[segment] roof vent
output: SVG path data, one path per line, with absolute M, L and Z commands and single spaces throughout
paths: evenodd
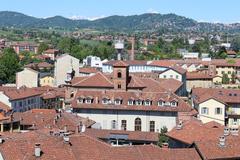
M 34 153 L 35 157 L 40 157 L 41 156 L 41 152 L 40 143 L 35 143 L 35 152 Z
M 228 136 L 230 133 L 230 129 L 227 127 L 225 127 L 224 130 L 224 136 Z
M 65 143 L 69 143 L 70 139 L 69 138 L 69 133 L 64 133 L 63 139 Z
M 182 129 L 183 125 L 183 123 L 184 122 L 180 121 L 177 126 L 176 129 L 178 130 Z
M 224 136 L 220 136 L 219 139 L 219 146 L 221 147 L 225 147 L 225 137 Z

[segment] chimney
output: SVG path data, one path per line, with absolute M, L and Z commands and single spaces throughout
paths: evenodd
M 228 136 L 230 133 L 230 129 L 227 127 L 225 127 L 224 130 L 224 136 Z
M 225 137 L 224 136 L 220 136 L 219 139 L 219 146 L 221 147 L 225 147 Z
M 178 130 L 182 129 L 183 125 L 183 123 L 184 122 L 180 121 L 177 126 L 176 129 Z
M 85 124 L 83 124 L 81 128 L 81 133 L 85 132 L 86 128 Z
M 40 157 L 41 156 L 41 152 L 40 143 L 35 143 L 35 152 L 34 153 L 35 157 Z
M 63 137 L 64 143 L 69 143 L 70 139 L 69 138 L 69 133 L 64 133 Z
M 230 133 L 235 136 L 238 136 L 238 131 L 240 130 L 236 127 L 230 129 Z
M 67 130 L 67 125 L 64 125 L 64 131 L 66 134 Z
M 80 126 L 78 124 L 75 129 L 75 133 L 78 134 L 80 130 Z
M 2 135 L 0 135 L 0 143 L 1 145 L 4 141 L 2 137 Z

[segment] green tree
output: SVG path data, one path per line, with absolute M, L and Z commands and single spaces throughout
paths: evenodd
M 235 84 L 236 82 L 236 76 L 235 72 L 232 72 L 231 77 L 231 83 Z
M 225 73 L 224 72 L 222 79 L 222 84 L 229 84 L 230 80 L 227 74 Z
M 38 54 L 41 54 L 42 53 L 49 48 L 48 44 L 47 44 L 43 42 L 41 43 L 40 44 L 38 48 Z
M 17 55 L 13 49 L 11 48 L 8 48 L 4 49 L 2 57 L 1 56 L 0 61 L 1 67 L 3 70 L 1 74 L 1 81 L 5 83 L 11 83 L 15 82 L 15 76 L 16 72 L 20 71 L 20 68 L 19 59 Z
M 161 132 L 159 133 L 159 137 L 158 146 L 162 147 L 163 142 L 164 143 L 168 143 L 169 139 L 165 134 L 169 131 L 168 130 L 166 126 L 165 126 L 161 128 Z

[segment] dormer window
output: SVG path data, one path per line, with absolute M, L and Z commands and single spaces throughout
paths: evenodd
M 103 98 L 102 100 L 102 104 L 109 104 L 110 100 L 107 98 Z
M 158 106 L 164 106 L 165 104 L 165 102 L 161 100 L 158 101 Z
M 91 104 L 92 102 L 92 97 L 87 97 L 85 100 L 86 105 L 87 104 Z
M 144 103 L 145 106 L 150 106 L 151 104 L 151 100 L 147 99 L 149 100 L 145 100 Z
M 115 99 L 114 103 L 116 104 L 114 105 L 121 105 L 122 101 L 122 100 L 118 98 L 119 99 Z
M 128 101 L 128 105 L 134 105 L 134 100 L 130 99 Z
M 138 99 L 140 100 L 136 100 L 135 103 L 137 105 L 142 105 L 142 100 Z
M 83 102 L 84 104 L 84 97 L 83 99 L 82 97 L 78 99 L 78 103 L 82 104 Z
M 176 107 L 177 106 L 177 102 L 176 101 L 172 101 L 171 104 L 172 107 Z

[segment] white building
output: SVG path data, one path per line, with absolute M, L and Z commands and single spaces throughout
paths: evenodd
M 68 73 L 74 71 L 74 75 L 72 76 L 79 77 L 79 68 L 80 68 L 79 64 L 79 60 L 76 58 L 67 54 L 64 54 L 56 58 L 55 65 L 54 74 L 55 82 L 55 86 L 63 85 L 66 84 L 67 77 Z
M 167 67 L 163 66 L 151 65 L 152 61 L 135 60 L 131 61 L 125 61 L 129 66 L 129 72 L 132 73 L 149 72 L 159 71 L 163 71 L 167 69 Z M 117 62 L 113 60 L 114 61 L 109 61 L 105 63 L 103 63 L 102 70 L 103 73 L 112 73 L 113 71 L 113 64 Z
M 24 68 L 24 70 L 20 72 L 16 73 L 16 84 L 17 88 L 19 88 L 23 86 L 25 86 L 29 88 L 36 87 L 38 87 L 38 83 L 39 73 L 36 71 L 32 69 L 28 68 Z
M 84 59 L 83 60 L 83 65 L 86 66 L 94 67 L 98 68 L 102 68 L 102 62 L 100 58 L 101 57 L 93 56 L 88 56 Z
M 191 107 L 175 94 L 161 86 L 159 82 L 152 78 L 141 78 L 129 74 L 129 65 L 122 61 L 117 61 L 113 66 L 113 72 L 111 76 L 109 74 L 105 75 L 100 72 L 94 75 L 80 78 L 74 78 L 68 86 L 66 93 L 66 99 L 71 101 L 71 106 L 76 113 L 83 117 L 88 117 L 96 122 L 104 129 L 119 129 L 133 131 L 143 131 L 160 132 L 162 127 L 166 126 L 169 130 L 176 126 L 178 120 L 189 119 L 192 109 Z

